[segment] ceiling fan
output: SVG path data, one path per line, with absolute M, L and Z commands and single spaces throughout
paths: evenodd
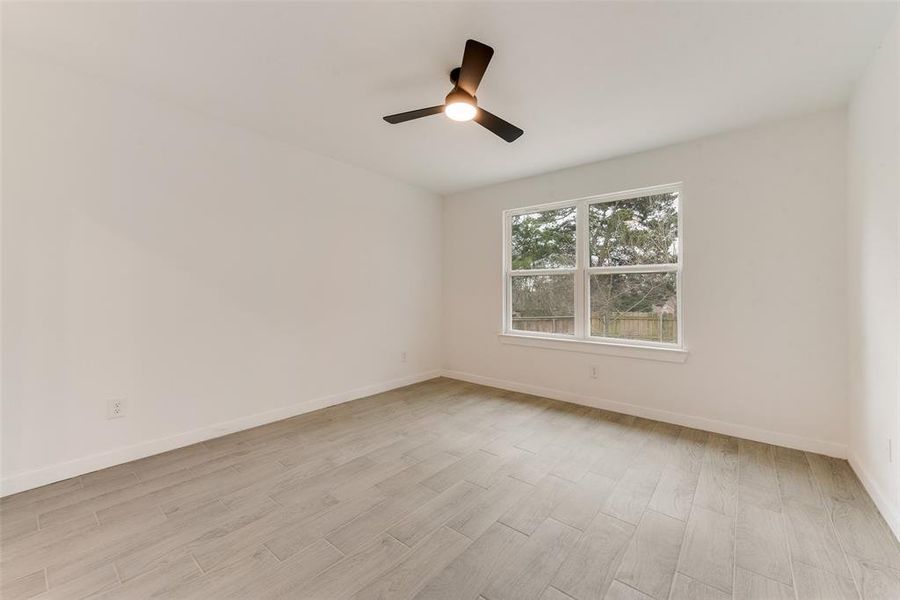
M 461 67 L 454 68 L 450 74 L 450 79 L 454 86 L 450 93 L 446 96 L 444 104 L 391 115 L 383 117 L 387 123 L 396 124 L 444 112 L 451 119 L 457 121 L 466 121 L 473 120 L 506 141 L 513 142 L 523 134 L 523 130 L 494 115 L 479 107 L 475 93 L 488 66 L 494 52 L 493 48 L 470 38 L 466 43 Z

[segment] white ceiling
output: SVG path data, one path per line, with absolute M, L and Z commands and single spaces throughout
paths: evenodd
M 304 147 L 442 193 L 446 193 L 659 146 L 778 117 L 842 104 L 897 12 L 897 2 L 886 3 L 680 3 L 300 3 L 48 3 L 3 3 L 3 41 L 88 72 L 149 91 L 157 96 Z M 485 108 L 525 129 L 525 136 L 509 145 L 473 123 L 454 123 L 440 115 L 392 127 L 381 120 L 382 115 L 441 103 L 449 90 L 448 71 L 460 62 L 464 41 L 471 36 L 494 47 L 496 53 L 477 96 Z

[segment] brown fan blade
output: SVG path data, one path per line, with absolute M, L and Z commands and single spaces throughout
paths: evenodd
M 473 97 L 479 85 L 492 57 L 494 51 L 491 47 L 479 42 L 475 40 L 470 39 L 466 42 L 463 59 L 458 78 L 457 86 Z
M 396 124 L 440 113 L 445 109 L 443 105 L 436 106 L 400 113 L 383 117 L 385 121 L 391 124 Z
M 507 142 L 512 142 L 519 138 L 524 132 L 523 130 L 479 107 L 473 120 L 481 125 Z

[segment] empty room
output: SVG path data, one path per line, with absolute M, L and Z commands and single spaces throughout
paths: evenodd
M 1 2 L 2 394 L 0 405 L 0 595 L 1 599 L 597 600 L 900 600 L 900 1 L 535 2 L 43 1 Z

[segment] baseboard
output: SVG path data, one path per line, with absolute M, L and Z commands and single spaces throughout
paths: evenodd
M 445 370 L 441 373 L 445 377 L 512 391 L 531 394 L 571 403 L 593 407 L 712 432 L 826 455 L 838 458 L 847 458 L 847 445 L 778 432 L 712 419 L 604 399 L 548 388 L 504 380 L 459 371 Z
M 850 452 L 848 456 L 848 462 L 887 523 L 893 532 L 896 539 L 900 542 L 900 506 L 890 500 L 888 496 L 862 466 L 855 454 Z
M 114 450 L 7 476 L 0 480 L 0 497 L 13 494 L 112 466 L 280 420 L 441 376 L 507 390 L 525 393 L 704 430 L 818 453 L 839 458 L 847 458 L 847 449 L 845 445 L 760 429 L 727 422 L 604 399 L 452 370 L 434 370 L 406 377 L 378 383 L 327 396 L 307 400 L 291 405 L 192 430 L 168 437 L 119 448 Z M 898 516 L 884 496 L 851 458 L 850 463 L 895 532 L 898 533 Z
M 131 445 L 34 470 L 9 475 L 0 480 L 0 497 L 13 494 L 112 466 L 179 448 L 232 433 L 383 392 L 437 377 L 441 374 L 441 370 L 433 370 L 410 376 L 378 383 L 327 396 L 307 400 L 291 405 L 195 429 L 171 436 Z

